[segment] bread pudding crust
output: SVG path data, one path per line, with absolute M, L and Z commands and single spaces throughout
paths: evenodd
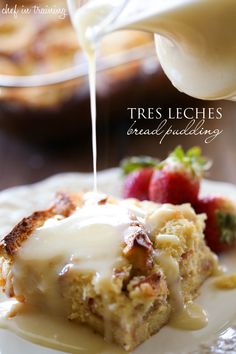
M 8 256 L 10 258 L 14 257 L 17 251 L 21 246 L 24 241 L 28 239 L 35 229 L 43 225 L 46 220 L 54 216 L 59 215 L 64 217 L 68 217 L 76 208 L 79 203 L 79 198 L 74 195 L 70 195 L 64 192 L 58 192 L 52 206 L 45 210 L 35 212 L 28 217 L 22 219 L 13 229 L 8 235 L 6 235 L 0 243 L 0 255 Z

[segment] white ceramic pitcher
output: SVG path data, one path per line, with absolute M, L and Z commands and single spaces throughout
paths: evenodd
M 105 0 L 92 0 L 88 1 L 74 0 L 68 0 L 70 12 L 75 25 L 77 20 L 75 15 L 79 10 L 86 14 L 88 36 L 93 43 L 97 43 L 102 36 L 113 31 L 125 29 L 134 29 L 152 32 L 154 33 L 159 60 L 166 74 L 177 89 L 191 96 L 204 99 L 236 99 L 236 0 Z

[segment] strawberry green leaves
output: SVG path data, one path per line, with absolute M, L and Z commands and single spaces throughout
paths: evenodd
M 132 172 L 145 168 L 157 167 L 160 161 L 158 159 L 147 156 L 142 156 L 138 157 L 133 157 L 127 158 L 121 161 L 121 167 L 124 174 L 125 175 L 127 175 Z
M 204 172 L 210 168 L 211 166 L 211 162 L 206 158 L 202 156 L 202 153 L 201 148 L 196 146 L 191 148 L 185 152 L 181 146 L 177 146 L 173 152 L 171 152 L 167 159 L 162 162 L 162 166 L 166 165 L 167 164 L 173 165 L 181 167 L 192 174 L 193 175 L 199 177 L 203 176 Z
M 236 216 L 229 213 L 225 213 L 220 211 L 221 210 L 217 210 L 216 213 L 216 220 L 218 227 L 220 231 L 220 241 L 227 244 L 231 247 L 236 241 Z

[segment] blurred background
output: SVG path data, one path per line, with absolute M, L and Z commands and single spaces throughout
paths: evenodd
M 6 14 L 0 11 L 0 189 L 35 182 L 56 173 L 73 171 L 92 172 L 91 128 L 87 68 L 86 60 L 77 43 L 77 39 L 68 17 L 59 18 L 58 14 L 44 15 L 31 11 L 31 15 L 20 15 Z M 214 164 L 208 178 L 236 183 L 236 168 L 235 164 L 236 150 L 236 122 L 235 118 L 236 102 L 209 102 L 196 100 L 178 92 L 167 79 L 161 69 L 156 55 L 152 36 L 144 33 L 124 31 L 107 36 L 102 44 L 98 61 L 97 90 L 97 102 L 98 168 L 102 169 L 117 166 L 123 157 L 134 155 L 150 155 L 162 158 L 179 143 L 185 148 L 195 145 L 201 145 L 205 155 L 214 160 Z M 223 107 L 223 118 L 219 120 L 206 120 L 205 129 L 224 129 L 223 133 L 209 144 L 204 144 L 204 139 L 198 136 L 178 137 L 168 136 L 160 146 L 157 136 L 126 136 L 131 123 L 128 107 L 160 107 L 164 109 L 170 107 Z M 30 7 L 39 3 L 34 1 L 0 1 L 0 9 Z M 40 7 L 66 9 L 66 1 L 41 0 Z M 140 124 L 142 128 L 156 129 L 157 124 L 156 120 L 144 121 Z M 188 122 L 184 119 L 171 121 L 175 128 L 185 127 Z M 49 78 L 54 85 L 45 85 Z M 35 87 L 23 87 L 30 84 Z

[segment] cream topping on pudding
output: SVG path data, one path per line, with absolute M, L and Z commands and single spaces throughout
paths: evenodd
M 97 292 L 112 285 L 113 268 L 119 264 L 122 251 L 122 243 L 124 243 L 125 235 L 132 221 L 130 215 L 129 210 L 118 205 L 107 204 L 103 205 L 93 204 L 79 208 L 70 216 L 62 219 L 57 217 L 51 218 L 46 221 L 43 226 L 36 229 L 33 233 L 23 244 L 17 253 L 12 271 L 14 280 L 14 287 L 16 295 L 24 293 L 26 298 L 27 302 L 37 305 L 43 301 L 43 305 L 56 312 L 62 308 L 61 304 L 62 300 L 58 296 L 58 279 L 64 275 L 72 268 L 79 272 L 94 273 L 93 282 Z M 29 265 L 35 269 L 33 276 L 28 272 Z M 37 288 L 30 286 L 31 282 L 39 284 Z M 132 232 L 137 231 L 137 227 L 134 226 Z
M 175 259 L 165 251 L 159 251 L 161 252 L 156 252 L 155 257 L 158 262 L 161 266 L 165 274 L 170 294 L 170 301 L 173 309 L 172 314 L 170 320 L 170 325 L 179 329 L 190 330 L 198 330 L 203 328 L 207 325 L 208 321 L 208 317 L 206 313 L 202 307 L 194 302 L 190 301 L 185 304 L 184 301 L 181 286 L 181 278 L 179 264 L 176 259 Z M 170 241 L 170 235 L 168 235 L 168 242 Z

